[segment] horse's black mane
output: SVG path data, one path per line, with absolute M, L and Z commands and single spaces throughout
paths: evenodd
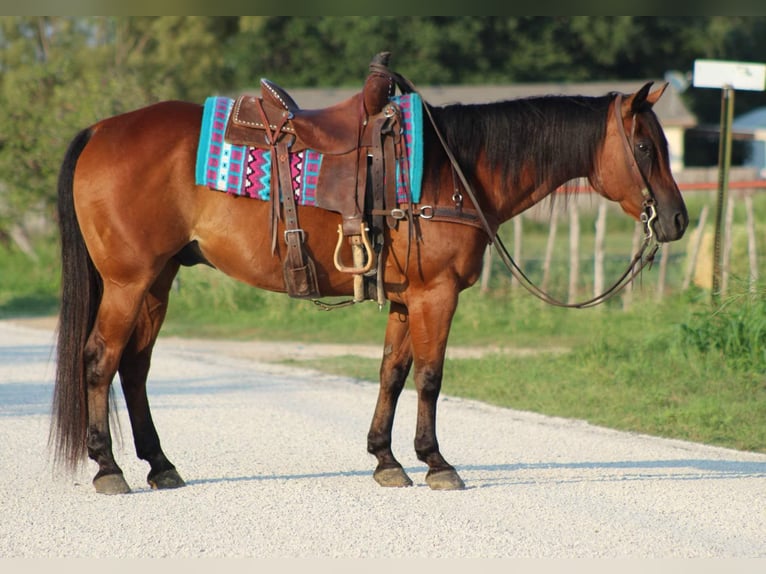
M 457 104 L 431 108 L 435 120 L 466 176 L 470 178 L 479 153 L 485 153 L 490 164 L 502 172 L 504 181 L 515 186 L 520 178 L 522 165 L 531 161 L 536 167 L 536 177 L 538 186 L 547 181 L 566 181 L 573 172 L 589 171 L 595 160 L 595 154 L 605 135 L 608 106 L 615 94 L 597 97 L 581 96 L 543 96 L 482 104 Z

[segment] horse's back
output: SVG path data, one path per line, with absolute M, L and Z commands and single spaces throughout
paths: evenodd
M 155 164 L 160 158 L 164 163 L 180 160 L 192 163 L 192 174 L 203 109 L 200 105 L 181 101 L 164 101 L 102 120 L 91 126 L 91 141 L 80 159 L 80 163 L 88 162 L 91 157 L 94 164 L 102 167 L 107 166 L 111 169 L 122 166 L 131 171 L 145 163 Z

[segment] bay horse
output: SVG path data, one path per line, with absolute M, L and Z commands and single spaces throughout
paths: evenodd
M 252 287 L 286 293 L 282 264 L 285 251 L 272 252 L 268 202 L 239 198 L 195 184 L 195 161 L 203 109 L 198 103 L 165 101 L 99 121 L 75 135 L 63 159 L 58 184 L 58 213 L 61 239 L 62 287 L 50 439 L 56 465 L 72 472 L 89 457 L 99 466 L 92 483 L 98 493 L 118 494 L 131 491 L 113 454 L 109 420 L 109 392 L 115 374 L 119 375 L 138 457 L 149 464 L 148 484 L 157 490 L 184 486 L 184 480 L 162 450 L 147 400 L 147 379 L 153 349 L 167 311 L 172 283 L 182 265 L 204 263 Z M 610 93 L 600 96 L 547 96 L 469 105 L 426 106 L 432 122 L 424 122 L 422 198 L 396 228 L 385 228 L 383 284 L 389 308 L 380 369 L 379 392 L 367 439 L 367 451 L 378 459 L 373 478 L 383 487 L 401 487 L 413 484 L 392 451 L 392 429 L 397 402 L 412 367 L 417 395 L 417 419 L 413 447 L 419 460 L 428 466 L 425 482 L 433 489 L 462 489 L 465 485 L 455 468 L 442 456 L 436 434 L 436 416 L 448 337 L 459 294 L 478 280 L 486 247 L 495 240 L 498 227 L 573 179 L 586 178 L 599 194 L 618 203 L 629 216 L 645 222 L 649 234 L 659 243 L 681 239 L 689 222 L 686 207 L 670 169 L 666 137 L 652 108 L 668 84 L 651 91 L 651 81 L 632 94 Z M 327 236 L 340 226 L 340 214 L 315 207 L 299 207 L 306 246 L 315 260 L 318 287 L 325 297 L 351 295 L 354 277 L 333 267 L 333 239 Z M 483 215 L 484 226 L 427 216 L 440 209 L 453 210 L 463 201 Z M 455 164 L 461 166 L 464 177 L 456 178 Z

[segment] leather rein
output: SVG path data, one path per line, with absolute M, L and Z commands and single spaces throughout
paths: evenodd
M 573 303 L 566 303 L 556 299 L 535 285 L 513 259 L 497 233 L 497 225 L 492 226 L 483 212 L 472 188 L 438 127 L 424 98 L 412 83 L 401 75 L 392 73 L 401 89 L 417 93 L 421 96 L 426 114 L 465 191 L 475 208 L 475 216 L 478 220 L 476 226 L 484 230 L 489 238 L 489 244 L 495 244 L 499 255 L 508 270 L 529 292 L 545 302 L 558 307 L 575 308 L 587 308 L 595 306 L 618 294 L 646 267 L 652 264 L 659 245 L 650 246 L 654 239 L 653 225 L 657 217 L 656 210 L 656 203 L 651 187 L 639 167 L 634 154 L 632 145 L 635 132 L 636 122 L 635 113 L 632 118 L 631 137 L 627 137 L 619 111 L 622 104 L 622 94 L 617 93 L 614 103 L 615 119 L 625 152 L 625 158 L 634 181 L 640 186 L 644 200 L 642 206 L 644 210 L 640 218 L 645 227 L 644 241 L 624 272 L 613 285 L 600 294 L 590 299 Z
M 602 303 L 621 292 L 646 266 L 651 267 L 659 245 L 655 244 L 649 249 L 654 239 L 653 225 L 657 217 L 655 200 L 649 184 L 637 163 L 633 150 L 633 140 L 636 123 L 635 113 L 632 118 L 631 136 L 628 140 L 622 121 L 618 111 L 621 107 L 622 95 L 617 93 L 614 104 L 615 118 L 625 152 L 625 158 L 634 180 L 641 188 L 641 192 L 644 198 L 642 205 L 644 209 L 640 218 L 645 227 L 644 241 L 621 276 L 617 279 L 613 285 L 600 294 L 590 299 L 573 303 L 565 303 L 550 296 L 535 285 L 511 257 L 498 235 L 494 238 L 498 246 L 498 252 L 505 265 L 526 289 L 545 302 L 558 307 L 575 308 L 590 308 Z M 648 253 L 644 256 L 648 248 Z

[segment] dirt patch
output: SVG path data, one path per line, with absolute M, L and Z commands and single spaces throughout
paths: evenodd
M 214 350 L 226 355 L 239 358 L 247 358 L 264 362 L 281 362 L 287 360 L 302 361 L 328 357 L 351 356 L 380 360 L 382 356 L 382 346 L 376 345 L 316 343 L 278 341 L 274 342 L 250 341 L 204 340 L 169 337 L 161 339 L 160 344 L 168 344 L 190 350 L 199 349 Z M 500 354 L 522 356 L 540 353 L 540 349 L 524 348 L 507 348 L 491 346 L 492 347 L 447 347 L 447 357 L 453 359 L 478 358 L 492 354 Z M 550 348 L 543 352 L 562 353 L 568 349 Z
M 57 326 L 58 317 L 54 316 L 48 317 L 33 317 L 21 318 L 5 319 L 1 321 L 26 327 L 44 330 L 55 330 Z
M 278 341 L 246 341 L 168 337 L 161 337 L 158 344 L 165 344 L 178 348 L 193 350 L 197 349 L 212 350 L 228 356 L 255 360 L 263 362 L 278 363 L 288 360 L 302 361 L 328 357 L 353 356 L 378 360 L 382 359 L 382 345 L 343 344 Z M 447 358 L 453 359 L 476 358 L 493 354 L 500 354 L 514 356 L 526 356 L 543 353 L 561 354 L 570 350 L 562 347 L 530 348 L 492 346 L 476 347 L 460 346 L 448 346 Z M 26 327 L 53 331 L 57 325 L 57 317 L 12 318 L 4 321 Z

